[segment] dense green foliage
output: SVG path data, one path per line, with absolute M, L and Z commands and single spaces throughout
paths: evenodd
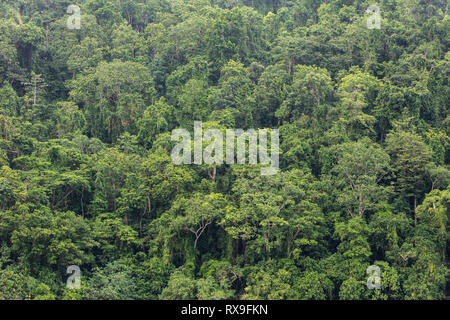
M 5 0 L 0 3 L 0 299 L 444 299 L 449 277 L 450 151 L 449 82 L 450 62 L 450 23 L 447 0 L 380 0 L 376 3 L 360 0 Z M 194 121 L 202 121 L 206 128 L 278 128 L 280 132 L 280 171 L 274 176 L 261 176 L 258 165 L 175 165 L 170 158 L 172 129 L 181 127 L 192 131 Z M 66 289 L 67 266 L 78 265 L 82 272 L 81 289 Z M 81 29 L 69 29 L 66 25 L 70 3 L 81 7 Z M 370 264 L 381 268 L 381 290 L 369 290 L 366 286 Z M 368 5 L 378 5 L 381 10 L 381 29 L 367 29 Z

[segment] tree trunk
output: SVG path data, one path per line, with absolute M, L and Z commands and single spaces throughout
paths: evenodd
M 215 182 L 216 176 L 216 163 L 214 163 L 213 166 L 213 172 L 211 175 L 211 169 L 208 169 L 208 173 L 213 182 Z
M 417 224 L 417 217 L 416 213 L 417 203 L 417 199 L 415 195 L 414 198 L 414 221 L 416 226 Z

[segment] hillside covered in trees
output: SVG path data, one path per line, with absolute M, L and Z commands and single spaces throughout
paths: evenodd
M 450 20 L 447 0 L 202 0 L 5 0 L 0 2 L 0 299 L 442 299 L 449 294 L 450 132 L 449 102 L 450 42 Z M 194 121 L 203 121 L 203 128 L 234 129 L 280 129 L 280 169 L 276 175 L 260 175 L 260 165 L 177 165 L 171 160 L 172 131 L 181 127 L 193 132 Z M 81 289 L 67 289 L 67 267 L 77 265 L 81 272 Z M 369 289 L 367 268 L 373 265 L 380 267 L 381 289 Z M 380 7 L 380 28 L 368 28 L 367 22 L 374 14 L 366 11 L 371 4 Z M 79 13 L 79 29 L 68 24 Z M 68 12 L 69 5 L 77 5 L 81 10 Z

